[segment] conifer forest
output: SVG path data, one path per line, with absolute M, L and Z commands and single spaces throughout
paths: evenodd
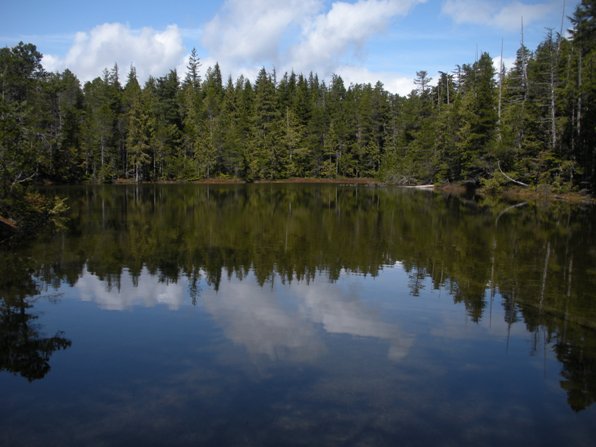
M 381 83 L 348 85 L 337 75 L 325 82 L 315 74 L 279 73 L 262 68 L 253 82 L 242 76 L 225 80 L 218 65 L 203 69 L 199 55 L 193 50 L 183 79 L 175 70 L 140 85 L 133 67 L 112 67 L 84 86 L 70 70 L 52 74 L 43 70 L 42 56 L 32 43 L 0 49 L 0 199 L 5 200 L 18 186 L 33 182 L 64 183 L 130 181 L 188 181 L 235 178 L 248 182 L 296 177 L 339 178 L 373 177 L 396 184 L 438 183 L 468 181 L 494 188 L 511 181 L 533 187 L 544 185 L 555 191 L 596 191 L 595 111 L 596 107 L 596 33 L 593 1 L 582 1 L 571 17 L 572 29 L 562 34 L 547 30 L 541 43 L 533 50 L 521 43 L 513 67 L 494 69 L 492 56 L 483 51 L 474 61 L 455 66 L 452 72 L 440 72 L 434 80 L 425 70 L 417 71 L 416 88 L 406 97 L 387 92 Z
M 50 445 L 283 446 L 402 446 L 568 447 L 596 445 L 596 49 L 596 0 L 210 0 L 167 3 L 154 2 L 87 3 L 83 15 L 77 2 L 13 2 L 3 9 L 0 55 L 0 445 L 43 447 Z

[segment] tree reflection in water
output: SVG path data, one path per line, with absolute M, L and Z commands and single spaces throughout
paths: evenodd
M 15 257 L 1 267 L 0 277 L 3 278 L 0 299 L 0 371 L 7 371 L 21 376 L 30 381 L 41 379 L 50 371 L 50 358 L 55 351 L 69 348 L 72 342 L 64 337 L 60 331 L 52 337 L 45 337 L 41 334 L 41 330 L 35 323 L 37 316 L 32 312 L 34 307 L 34 296 L 39 293 L 38 285 L 31 275 L 25 261 Z
M 59 334 L 49 339 L 40 338 L 32 327 L 26 296 L 36 295 L 34 276 L 43 284 L 76 284 L 88 273 L 107 288 L 120 287 L 125 273 L 137 287 L 140 276 L 146 271 L 162 284 L 176 284 L 187 278 L 193 302 L 197 300 L 198 282 L 202 277 L 217 292 L 224 274 L 241 279 L 252 273 L 261 286 L 277 277 L 286 282 L 309 282 L 322 273 L 333 283 L 345 272 L 376 276 L 388 265 L 400 263 L 409 276 L 409 294 L 417 297 L 428 278 L 434 288 L 448 290 L 456 303 L 464 303 L 469 318 L 476 323 L 490 316 L 496 293 L 500 295 L 507 325 L 524 324 L 536 341 L 533 350 L 550 343 L 563 367 L 561 385 L 567 393 L 570 407 L 580 411 L 596 401 L 596 305 L 593 301 L 596 284 L 596 210 L 592 207 L 573 207 L 565 205 L 513 207 L 509 204 L 484 204 L 428 193 L 380 188 L 299 185 L 196 186 L 168 185 L 69 189 L 71 210 L 70 233 L 33 244 L 25 251 L 31 265 L 16 265 L 8 253 L 6 267 L 15 270 L 1 277 L 15 279 L 2 285 L 2 368 L 18 371 L 20 349 L 28 348 L 32 359 L 27 377 L 35 377 L 34 371 L 44 371 L 50 354 L 71 344 Z M 11 287 L 30 287 L 16 294 Z

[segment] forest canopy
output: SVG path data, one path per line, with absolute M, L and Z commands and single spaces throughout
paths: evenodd
M 102 75 L 83 85 L 71 71 L 50 74 L 43 69 L 42 56 L 32 43 L 0 49 L 0 202 L 4 202 L 22 186 L 37 180 L 55 183 L 109 182 L 122 178 L 138 181 L 180 180 L 185 181 L 213 178 L 237 178 L 248 181 L 306 177 L 374 177 L 401 184 L 471 181 L 494 188 L 511 181 L 530 186 L 546 185 L 555 190 L 596 190 L 595 110 L 596 105 L 594 0 L 582 0 L 571 18 L 572 28 L 566 36 L 548 31 L 534 52 L 521 43 L 512 68 L 495 70 L 490 54 L 482 52 L 475 61 L 456 66 L 452 72 L 439 72 L 434 82 L 425 70 L 417 72 L 416 87 L 406 98 L 387 92 L 381 83 L 346 85 L 337 74 L 326 83 L 315 74 L 278 73 L 261 69 L 253 83 L 244 77 L 223 80 L 219 64 L 208 68 L 202 78 L 199 57 L 193 49 L 183 80 L 175 70 L 140 85 L 132 65 L 122 85 L 118 65 L 104 71 Z

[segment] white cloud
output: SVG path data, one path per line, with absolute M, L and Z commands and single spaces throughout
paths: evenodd
M 122 310 L 137 306 L 152 307 L 161 304 L 165 304 L 171 309 L 176 310 L 182 305 L 184 298 L 184 293 L 188 288 L 188 282 L 184 277 L 177 283 L 171 283 L 160 282 L 156 276 L 149 273 L 145 267 L 135 282 L 130 273 L 126 271 L 121 274 L 116 288 L 114 284 L 110 287 L 106 281 L 91 273 L 86 268 L 74 287 L 80 292 L 80 298 L 84 301 L 94 301 L 100 308 L 110 310 Z
M 358 337 L 367 337 L 385 340 L 389 342 L 388 358 L 396 361 L 406 356 L 414 340 L 409 336 L 404 336 L 396 325 L 383 321 L 378 311 L 372 307 L 366 305 L 364 300 L 360 297 L 354 287 L 343 291 L 338 285 L 332 284 L 300 284 L 293 287 L 307 320 L 320 325 L 330 334 L 346 334 Z
M 526 4 L 519 2 L 514 2 L 507 5 L 498 12 L 494 18 L 494 24 L 498 27 L 506 29 L 519 29 L 521 26 L 521 18 L 523 17 L 525 23 L 529 24 L 544 17 L 555 9 L 555 4 L 552 2 L 548 3 Z
M 510 70 L 513 66 L 515 63 L 516 58 L 514 57 L 503 57 L 502 62 L 504 66 L 506 71 Z M 493 66 L 498 76 L 501 64 L 501 58 L 502 57 L 498 56 L 492 59 L 493 63 Z
M 408 95 L 415 87 L 412 77 L 403 76 L 397 73 L 379 71 L 379 72 L 372 71 L 362 66 L 347 66 L 341 66 L 336 69 L 336 74 L 340 75 L 346 84 L 346 85 L 368 83 L 374 84 L 378 81 L 382 82 L 386 90 L 392 93 L 397 93 L 403 96 Z
M 246 278 L 241 281 L 234 280 L 222 283 L 218 292 L 209 289 L 201 296 L 205 307 L 222 326 L 227 337 L 237 344 L 242 345 L 255 360 L 262 356 L 272 360 L 288 360 L 307 361 L 315 359 L 320 355 L 324 348 L 321 340 L 312 324 L 286 307 L 273 290 L 259 286 L 253 278 Z
M 295 282 L 289 285 L 276 286 L 269 289 L 259 286 L 253 276 L 240 280 L 232 280 L 222 283 L 218 292 L 209 289 L 201 296 L 206 309 L 221 325 L 227 337 L 245 348 L 256 359 L 262 356 L 272 360 L 289 360 L 306 361 L 316 359 L 325 349 L 324 339 L 320 338 L 319 327 L 329 334 L 341 334 L 385 340 L 388 344 L 388 357 L 395 362 L 404 357 L 413 343 L 413 338 L 402 334 L 398 327 L 383 320 L 380 314 L 360 297 L 354 287 L 345 289 L 336 284 Z
M 331 8 L 327 13 L 317 16 L 314 21 L 303 29 L 303 38 L 291 51 L 290 65 L 299 71 L 315 71 L 325 74 L 332 72 L 346 52 L 358 48 L 374 35 L 384 30 L 392 18 L 400 15 L 404 15 L 415 5 L 422 2 L 421 0 L 361 0 L 355 3 L 350 3 L 338 1 L 333 3 Z
M 224 75 L 230 74 L 234 77 L 242 74 L 253 80 L 260 67 L 265 66 L 269 69 L 276 68 L 279 73 L 292 71 L 304 73 L 315 72 L 325 79 L 334 73 L 340 74 L 349 82 L 375 82 L 380 79 L 390 91 L 409 93 L 411 80 L 392 73 L 378 73 L 365 69 L 345 65 L 345 57 L 362 48 L 366 41 L 384 30 L 395 17 L 407 14 L 412 7 L 427 0 L 360 0 L 355 3 L 340 1 L 333 2 L 329 9 L 323 10 L 323 0 L 289 0 L 283 3 L 276 0 L 228 0 L 218 14 L 205 26 L 202 41 L 211 59 L 219 61 Z
M 478 0 L 448 0 L 443 3 L 442 12 L 452 18 L 457 23 L 487 23 L 491 18 L 494 12 L 496 6 L 494 1 Z
M 279 58 L 280 43 L 292 26 L 301 26 L 310 16 L 318 11 L 322 2 L 318 0 L 290 0 L 282 2 L 275 0 L 227 0 L 222 9 L 205 27 L 202 40 L 205 47 L 209 50 L 210 56 L 215 58 L 223 64 L 229 64 L 235 67 L 250 64 L 263 64 L 265 60 L 278 64 Z
M 176 25 L 172 25 L 160 31 L 149 28 L 134 30 L 121 23 L 108 23 L 98 26 L 87 32 L 80 32 L 75 35 L 73 44 L 65 57 L 49 55 L 44 56 L 43 63 L 47 71 L 59 71 L 67 68 L 74 72 L 82 81 L 87 81 L 99 76 L 105 68 L 111 68 L 116 62 L 121 70 L 121 79 L 125 76 L 131 64 L 136 67 L 138 77 L 142 82 L 149 76 L 161 76 L 171 69 L 177 66 L 184 56 L 185 52 L 182 42 L 182 33 Z
M 519 29 L 521 25 L 522 16 L 525 24 L 529 24 L 543 18 L 557 8 L 557 2 L 549 1 L 541 3 L 535 3 L 531 4 L 518 1 L 472 0 L 446 0 L 443 5 L 442 12 L 450 17 L 458 24 L 468 23 L 480 25 L 487 25 L 508 30 L 512 30 Z
M 413 6 L 426 0 L 360 0 L 354 3 L 336 1 L 326 8 L 324 0 L 289 0 L 283 3 L 276 0 L 226 0 L 218 14 L 203 27 L 201 37 L 206 56 L 200 53 L 202 74 L 217 61 L 225 78 L 230 75 L 234 80 L 241 74 L 253 80 L 262 65 L 269 70 L 276 68 L 279 73 L 292 70 L 303 73 L 316 72 L 324 80 L 334 73 L 340 74 L 349 83 L 375 82 L 380 80 L 389 91 L 406 95 L 411 90 L 412 80 L 397 73 L 381 72 L 346 64 L 347 59 L 362 48 L 368 40 L 382 32 L 395 17 L 407 14 Z M 130 65 L 134 65 L 141 83 L 150 76 L 161 76 L 171 69 L 176 68 L 181 78 L 185 75 L 189 49 L 183 47 L 183 38 L 196 39 L 199 32 L 195 29 L 182 29 L 172 25 L 162 30 L 148 28 L 134 29 L 120 23 L 107 23 L 86 31 L 77 33 L 69 50 L 65 56 L 46 54 L 42 62 L 48 71 L 60 71 L 68 67 L 84 82 L 101 75 L 104 70 L 118 64 L 123 82 Z M 362 61 L 367 56 L 360 54 Z

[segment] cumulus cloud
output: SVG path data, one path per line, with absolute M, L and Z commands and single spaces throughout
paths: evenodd
M 282 302 L 273 290 L 264 289 L 255 282 L 253 278 L 246 278 L 242 281 L 233 281 L 222 284 L 218 293 L 208 289 L 202 297 L 205 308 L 222 326 L 228 338 L 234 342 L 245 347 L 247 351 L 255 360 L 262 356 L 271 360 L 311 361 L 317 358 L 325 349 L 313 325 L 298 316 Z
M 139 79 L 143 80 L 150 76 L 159 76 L 176 67 L 185 55 L 185 51 L 182 41 L 182 34 L 179 28 L 174 25 L 169 26 L 162 31 L 146 28 L 135 30 L 121 23 L 108 23 L 97 26 L 88 32 L 80 32 L 75 35 L 73 45 L 64 57 L 49 55 L 44 56 L 43 61 L 44 67 L 49 71 L 58 71 L 68 68 L 72 71 L 83 81 L 88 81 L 100 75 L 105 68 L 111 68 L 116 62 L 122 70 L 127 70 L 130 65 L 135 65 Z
M 506 71 L 511 69 L 514 66 L 516 58 L 514 57 L 503 57 L 502 62 L 503 65 Z M 492 59 L 494 68 L 496 73 L 498 74 L 501 66 L 501 58 L 502 57 L 498 56 Z
M 283 2 L 276 0 L 227 0 L 222 9 L 204 28 L 203 37 L 203 44 L 209 51 L 210 55 L 221 62 L 236 65 L 261 63 L 269 61 L 275 64 L 279 62 L 280 43 L 284 41 L 287 33 L 295 26 L 301 27 L 308 18 L 319 10 L 322 2 L 318 0 L 290 0 Z
M 184 300 L 184 293 L 188 288 L 188 282 L 184 279 L 177 283 L 171 283 L 160 282 L 156 276 L 150 274 L 145 267 L 135 282 L 129 272 L 123 272 L 116 287 L 114 284 L 110 285 L 104 280 L 91 273 L 86 268 L 75 285 L 82 300 L 95 302 L 100 308 L 108 310 L 124 310 L 137 306 L 152 307 L 158 305 L 165 305 L 174 310 L 179 308 Z
M 306 319 L 322 326 L 326 332 L 333 334 L 346 334 L 358 337 L 367 337 L 385 340 L 389 343 L 388 356 L 390 360 L 396 361 L 406 356 L 413 343 L 413 339 L 401 333 L 397 326 L 384 321 L 377 310 L 366 305 L 364 300 L 359 295 L 354 287 L 342 290 L 339 286 L 332 284 L 301 284 L 293 287 Z
M 292 70 L 303 73 L 316 72 L 324 79 L 335 73 L 340 74 L 349 83 L 375 82 L 380 79 L 387 89 L 395 93 L 406 94 L 411 90 L 411 81 L 397 73 L 377 72 L 354 66 L 346 65 L 346 61 L 356 53 L 364 61 L 367 55 L 361 51 L 369 40 L 385 30 L 393 19 L 406 14 L 416 5 L 427 0 L 381 0 L 335 1 L 328 5 L 324 0 L 289 0 L 282 2 L 275 0 L 226 0 L 216 16 L 201 29 L 201 41 L 206 54 L 202 59 L 202 72 L 219 61 L 224 76 L 235 78 L 240 75 L 253 79 L 262 65 L 283 72 Z M 47 71 L 60 71 L 68 67 L 84 82 L 101 75 L 105 68 L 111 68 L 116 62 L 120 68 L 122 81 L 130 65 L 134 65 L 141 82 L 151 76 L 161 76 L 175 67 L 182 78 L 185 74 L 189 48 L 184 48 L 183 41 L 198 39 L 198 30 L 182 29 L 172 25 L 160 31 L 151 28 L 133 29 L 121 23 L 106 23 L 90 30 L 77 33 L 67 54 L 63 56 L 48 54 L 42 60 Z
M 355 3 L 350 3 L 338 1 L 333 3 L 331 8 L 327 13 L 318 15 L 313 22 L 304 28 L 302 40 L 291 50 L 291 65 L 296 69 L 306 71 L 313 70 L 327 73 L 331 72 L 344 54 L 348 51 L 361 46 L 370 38 L 384 29 L 393 17 L 406 14 L 414 5 L 422 2 L 418 0 L 361 0 Z
M 403 96 L 408 95 L 415 87 L 414 83 L 412 78 L 394 73 L 390 72 L 376 71 L 372 71 L 365 67 L 359 66 L 352 66 L 347 65 L 340 66 L 335 70 L 338 75 L 340 75 L 347 85 L 351 84 L 374 83 L 380 81 L 386 90 L 392 93 L 397 93 Z
M 211 58 L 219 61 L 224 72 L 235 76 L 242 74 L 249 76 L 264 65 L 277 68 L 281 72 L 294 70 L 301 73 L 315 72 L 324 78 L 336 73 L 346 77 L 347 82 L 375 82 L 380 79 L 390 91 L 409 94 L 411 82 L 395 73 L 376 73 L 368 70 L 345 66 L 345 58 L 362 48 L 368 40 L 384 30 L 394 17 L 407 14 L 413 6 L 426 0 L 360 0 L 354 3 L 335 0 L 327 10 L 323 9 L 324 2 L 320 0 L 291 0 L 281 3 L 276 0 L 228 0 L 218 14 L 205 26 L 202 41 Z
M 539 3 L 526 3 L 518 1 L 470 0 L 446 0 L 443 5 L 442 12 L 450 17 L 458 24 L 468 23 L 482 25 L 487 25 L 508 30 L 519 29 L 522 16 L 525 24 L 537 21 L 555 10 L 557 3 L 550 1 Z
M 262 357 L 272 360 L 310 361 L 319 357 L 326 350 L 324 340 L 320 335 L 319 328 L 330 334 L 340 334 L 384 340 L 388 343 L 387 357 L 396 362 L 407 354 L 414 340 L 405 335 L 394 325 L 384 321 L 379 313 L 365 303 L 353 287 L 345 289 L 336 284 L 316 283 L 297 283 L 267 289 L 258 285 L 252 276 L 241 281 L 233 280 L 221 284 L 218 292 L 209 289 L 201 296 L 206 309 L 221 325 L 226 335 L 237 344 L 244 346 L 254 359 Z

